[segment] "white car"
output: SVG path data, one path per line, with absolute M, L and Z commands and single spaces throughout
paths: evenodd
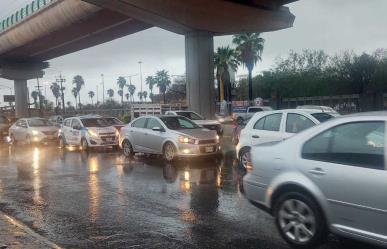
M 191 120 L 197 124 L 207 129 L 216 131 L 218 135 L 219 135 L 223 134 L 223 130 L 222 126 L 220 122 L 216 120 L 207 120 L 203 117 L 197 113 L 192 111 L 168 111 L 164 114 L 167 115 L 177 115 L 185 117 Z
M 236 148 L 236 154 L 242 166 L 246 168 L 250 161 L 250 151 L 253 146 L 260 144 L 283 140 L 310 127 L 314 126 L 334 117 L 330 114 L 324 112 L 320 110 L 312 110 L 290 109 L 288 110 L 268 111 L 256 113 L 250 120 L 245 127 L 240 133 L 239 142 Z
M 9 129 L 9 135 L 11 143 L 24 142 L 25 144 L 40 143 L 55 142 L 57 141 L 58 133 L 59 128 L 58 128 L 53 124 L 47 120 L 42 118 L 23 118 L 16 121 Z
M 82 150 L 86 150 L 91 147 L 109 147 L 118 148 L 119 132 L 106 121 L 105 119 L 98 116 L 93 116 L 89 115 L 87 116 L 83 116 L 68 118 L 63 121 L 62 127 L 60 131 L 59 138 L 60 147 L 62 148 L 68 145 L 73 145 L 80 146 Z

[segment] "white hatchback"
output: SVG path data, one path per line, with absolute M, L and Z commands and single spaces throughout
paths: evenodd
M 334 116 L 328 113 L 318 110 L 287 109 L 289 110 L 268 111 L 256 113 L 250 120 L 240 134 L 239 141 L 236 148 L 237 156 L 242 166 L 246 168 L 250 161 L 250 153 L 251 147 L 260 144 L 284 140 L 289 137 L 306 129 L 321 123 L 334 117 Z

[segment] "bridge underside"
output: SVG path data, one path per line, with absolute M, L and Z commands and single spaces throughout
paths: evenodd
M 26 75 L 25 80 L 32 76 L 28 70 L 32 65 L 116 39 L 155 26 L 186 36 L 186 63 L 188 102 L 190 108 L 208 117 L 213 116 L 215 97 L 213 73 L 213 36 L 246 32 L 261 32 L 277 30 L 291 27 L 295 18 L 283 4 L 294 1 L 294 0 L 159 0 L 59 0 L 0 34 L 0 69 L 0 77 L 19 80 L 8 74 L 4 68 L 13 68 L 10 64 L 23 62 L 24 67 L 19 68 L 20 75 Z M 42 67 L 33 76 L 38 78 L 44 68 Z M 17 113 L 19 117 L 25 114 Z M 25 104 L 20 102 L 15 105 Z

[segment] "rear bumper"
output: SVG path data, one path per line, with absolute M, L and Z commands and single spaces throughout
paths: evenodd
M 186 144 L 179 144 L 178 149 L 178 156 L 181 157 L 201 157 L 217 155 L 220 151 L 220 147 L 219 143 L 215 144 L 202 145 Z
M 266 201 L 267 192 L 269 187 L 265 184 L 258 182 L 249 174 L 247 174 L 243 179 L 242 183 L 243 193 L 246 198 L 256 206 L 266 211 L 270 210 L 270 208 L 265 201 Z

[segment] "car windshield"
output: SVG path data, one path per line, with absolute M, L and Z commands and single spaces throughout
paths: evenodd
M 203 118 L 197 114 L 193 112 L 177 112 L 176 111 L 177 115 L 183 116 L 191 120 L 203 120 Z
M 47 120 L 45 119 L 31 119 L 27 121 L 29 126 L 32 127 L 42 127 L 53 126 L 53 124 Z
M 199 126 L 190 120 L 184 117 L 162 117 L 161 119 L 163 123 L 167 126 L 167 128 L 172 130 L 191 129 L 195 129 L 200 128 Z
M 85 127 L 106 127 L 111 125 L 104 119 L 102 118 L 88 118 L 86 119 L 82 119 L 82 122 Z
M 104 118 L 106 122 L 110 125 L 122 125 L 125 124 L 121 121 L 115 118 Z
M 334 117 L 334 116 L 331 115 L 327 113 L 312 113 L 311 115 L 315 118 L 321 123 L 322 123 Z

